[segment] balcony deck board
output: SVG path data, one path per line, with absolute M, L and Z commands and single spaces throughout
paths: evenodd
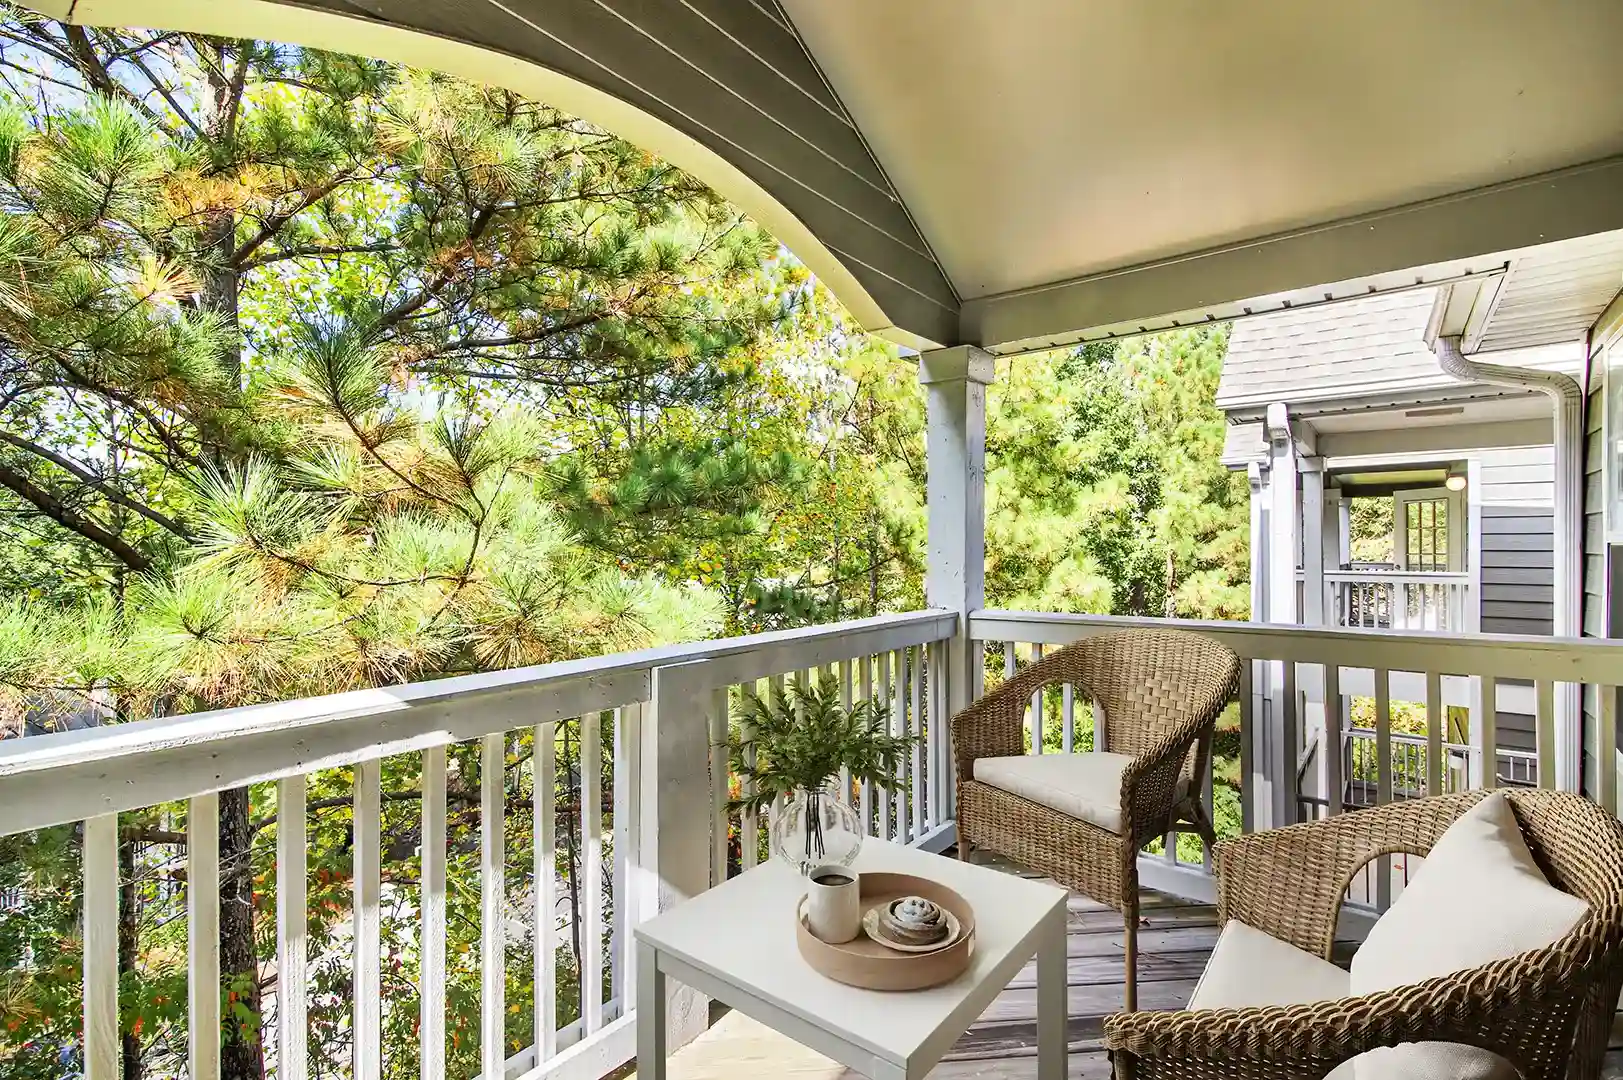
M 1069 1080 L 1109 1080 L 1112 1070 L 1102 1042 L 1103 1020 L 1122 1006 L 1124 967 L 1120 915 L 1077 893 L 1069 900 L 1068 937 Z M 859 1075 L 736 1012 L 727 1011 L 701 1037 L 671 1056 L 668 1080 L 858 1080 Z M 1153 1010 L 1185 1008 L 1218 936 L 1216 908 L 1146 891 L 1142 901 L 1139 977 L 1140 1007 Z M 1036 1074 L 1035 1039 L 1035 963 L 1020 972 L 929 1075 L 934 1080 L 1034 1080 Z M 1615 1032 L 1604 1080 L 1623 1080 L 1623 1032 Z M 977 856 L 977 862 L 1024 876 L 1036 876 L 1004 860 Z M 1343 963 L 1350 954 L 1350 945 L 1336 949 Z

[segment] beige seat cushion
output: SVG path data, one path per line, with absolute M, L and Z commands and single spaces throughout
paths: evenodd
M 1324 959 L 1279 940 L 1240 921 L 1227 921 L 1190 1000 L 1190 1009 L 1236 1008 L 1299 1004 L 1340 998 L 1348 995 L 1350 973 Z M 1326 1080 L 1353 1080 L 1353 1062 L 1348 1060 L 1331 1072 Z
M 1449 827 L 1390 909 L 1378 920 L 1352 961 L 1350 990 L 1354 996 L 1416 983 L 1550 945 L 1568 933 L 1589 909 L 1586 902 L 1551 886 L 1525 844 L 1509 801 L 1500 794 L 1488 797 Z M 1357 1058 L 1359 1080 L 1511 1080 L 1517 1073 L 1503 1058 L 1478 1048 L 1441 1042 L 1411 1044 L 1374 1051 Z
M 1121 808 L 1121 776 L 1133 758 L 1129 755 L 1104 752 L 979 758 L 974 762 L 973 776 L 975 780 L 1118 834 L 1122 831 Z M 1177 797 L 1182 798 L 1186 785 L 1180 780 Z

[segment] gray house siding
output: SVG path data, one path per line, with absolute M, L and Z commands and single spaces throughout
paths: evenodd
M 1600 364 L 1592 363 L 1589 380 L 1586 419 L 1583 550 L 1583 603 L 1581 631 L 1584 637 L 1612 637 L 1613 626 L 1609 611 L 1608 558 L 1604 518 L 1604 482 L 1602 472 L 1604 460 L 1603 431 L 1605 372 Z M 1583 758 L 1582 771 L 1588 791 L 1595 791 L 1598 783 L 1597 762 L 1594 752 L 1599 715 L 1598 688 L 1587 684 L 1583 689 Z
M 1554 630 L 1554 447 L 1544 446 L 1477 452 L 1481 475 L 1481 596 L 1481 631 L 1489 633 L 1549 635 Z
M 1547 635 L 1554 631 L 1554 450 L 1551 445 L 1475 452 L 1480 468 L 1480 489 L 1475 496 L 1480 502 L 1480 629 L 1485 633 Z M 1535 716 L 1500 709 L 1496 714 L 1498 748 L 1533 753 L 1537 748 Z M 1506 685 L 1517 685 L 1518 681 L 1504 680 Z

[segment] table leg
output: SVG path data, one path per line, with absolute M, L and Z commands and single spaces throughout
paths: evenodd
M 637 944 L 636 1031 L 638 1063 L 637 1080 L 666 1080 L 666 990 L 664 973 L 659 969 L 657 950 L 640 940 Z
M 1067 1074 L 1068 1022 L 1066 908 L 1062 905 L 1046 918 L 1038 936 L 1037 963 L 1037 1080 L 1065 1080 Z

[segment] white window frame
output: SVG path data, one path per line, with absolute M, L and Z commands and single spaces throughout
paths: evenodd
M 1464 548 L 1467 543 L 1462 493 L 1450 490 L 1445 487 L 1405 489 L 1393 493 L 1394 538 L 1393 543 L 1394 561 L 1402 571 L 1410 570 L 1406 538 L 1406 505 L 1413 502 L 1445 501 L 1447 506 L 1446 538 L 1448 547 L 1446 572 L 1460 572 L 1464 570 Z

